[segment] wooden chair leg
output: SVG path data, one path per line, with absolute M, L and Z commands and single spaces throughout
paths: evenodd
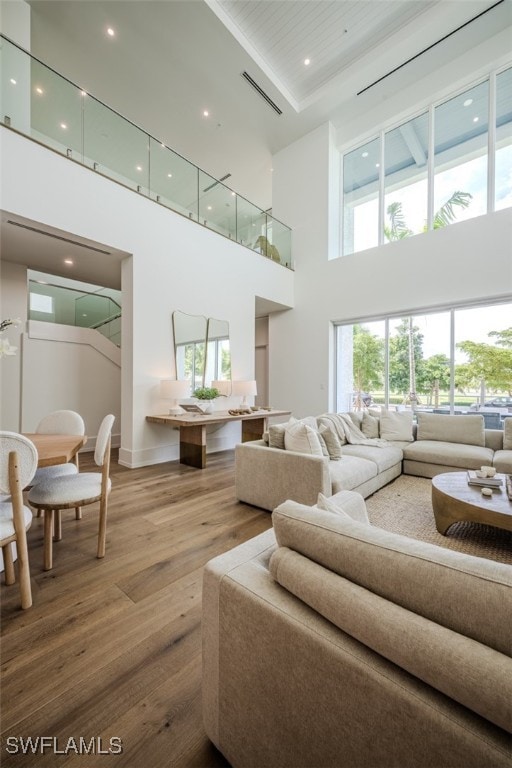
M 107 511 L 107 500 L 106 498 L 100 502 L 99 528 L 98 537 L 98 541 L 97 558 L 103 558 L 105 554 L 106 544 Z
M 37 518 L 41 518 L 42 514 L 42 510 L 40 509 L 38 509 L 36 514 Z
M 17 542 L 18 562 L 19 570 L 20 588 L 21 596 L 21 603 L 22 609 L 29 609 L 32 605 L 32 599 L 30 575 L 30 569 L 27 544 L 26 535 L 18 537 Z
M 53 525 L 53 541 L 60 541 L 62 538 L 62 519 L 61 510 L 54 510 Z
M 76 507 L 75 510 L 75 519 L 77 520 L 81 520 L 82 518 L 82 512 L 81 507 Z
M 5 585 L 12 585 L 15 581 L 15 575 L 13 559 L 12 548 L 11 542 L 2 547 L 2 552 L 4 564 L 5 580 Z
M 53 551 L 53 544 L 52 540 L 53 534 L 53 510 L 44 510 L 44 564 L 43 566 L 44 570 L 51 570 L 53 565 L 52 559 Z

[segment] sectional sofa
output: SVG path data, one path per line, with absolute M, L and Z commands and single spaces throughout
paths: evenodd
M 203 581 L 203 716 L 207 734 L 234 768 L 502 768 L 511 768 L 512 674 L 510 619 L 512 612 L 512 567 L 417 541 L 370 526 L 361 513 L 362 498 L 358 493 L 342 492 L 322 501 L 325 510 L 287 501 L 273 512 L 273 528 L 207 563 Z
M 236 495 L 239 500 L 270 511 L 286 500 L 291 499 L 307 505 L 315 504 L 319 493 L 330 496 L 342 490 L 355 490 L 365 498 L 403 473 L 430 478 L 440 473 L 479 468 L 484 465 L 494 466 L 500 473 L 512 473 L 512 419 L 507 419 L 503 430 L 486 429 L 482 414 L 449 415 L 418 412 L 415 424 L 411 412 L 382 411 L 372 413 L 328 414 L 271 426 L 265 439 L 237 445 L 235 449 L 236 481 Z M 327 439 L 318 447 L 316 440 L 323 434 Z M 334 433 L 339 449 L 330 443 Z

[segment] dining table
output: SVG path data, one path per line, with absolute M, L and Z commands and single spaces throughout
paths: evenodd
M 83 435 L 46 434 L 42 433 L 23 433 L 25 437 L 31 440 L 34 444 L 38 453 L 38 468 L 68 463 L 72 461 L 80 449 L 87 441 L 87 436 Z

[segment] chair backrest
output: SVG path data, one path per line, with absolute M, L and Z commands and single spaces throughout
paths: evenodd
M 9 453 L 16 452 L 18 458 L 19 478 L 22 489 L 29 485 L 37 469 L 38 457 L 37 450 L 34 444 L 27 438 L 20 434 L 6 431 L 0 431 L 0 493 L 9 494 L 11 493 L 9 482 Z
M 107 451 L 110 447 L 110 441 L 112 428 L 115 420 L 115 415 L 109 414 L 103 419 L 99 429 L 96 441 L 96 445 L 94 455 L 94 460 L 98 466 L 103 466 Z
M 36 433 L 47 434 L 58 434 L 81 435 L 85 435 L 85 424 L 83 419 L 77 412 L 70 410 L 57 410 L 43 417 L 36 427 Z

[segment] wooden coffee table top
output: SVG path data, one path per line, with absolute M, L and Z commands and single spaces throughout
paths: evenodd
M 495 475 L 503 480 L 503 485 L 498 488 L 493 488 L 492 496 L 484 496 L 481 492 L 481 487 L 467 484 L 467 472 L 451 472 L 437 475 L 432 480 L 432 502 L 437 530 L 444 535 L 452 523 L 464 520 L 486 524 L 512 531 L 512 502 L 508 498 L 505 485 L 506 475 L 502 474 Z

